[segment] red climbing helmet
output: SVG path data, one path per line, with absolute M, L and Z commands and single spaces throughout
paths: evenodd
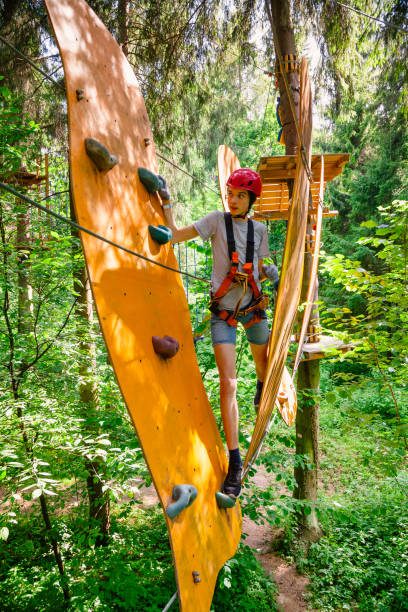
M 254 193 L 257 197 L 261 195 L 262 187 L 262 182 L 260 177 L 258 173 L 250 169 L 246 168 L 242 168 L 232 172 L 227 182 L 227 186 L 235 188 L 242 188 L 246 190 Z

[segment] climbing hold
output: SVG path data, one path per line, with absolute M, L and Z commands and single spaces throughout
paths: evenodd
M 84 99 L 84 90 L 82 89 L 76 89 L 76 93 L 77 101 Z
M 287 403 L 288 398 L 288 394 L 286 392 L 282 391 L 281 390 L 278 394 L 278 400 L 281 405 L 283 405 L 286 401 Z
M 173 519 L 184 509 L 188 507 L 193 503 L 197 496 L 197 489 L 192 485 L 186 484 L 178 485 L 173 488 L 172 496 L 173 502 L 166 507 L 166 512 L 169 517 Z
M 149 193 L 154 193 L 160 189 L 160 182 L 158 176 L 154 173 L 147 169 L 140 167 L 138 169 L 138 175 L 140 180 L 145 187 Z
M 102 144 L 96 140 L 92 138 L 86 138 L 85 143 L 86 153 L 92 160 L 100 171 L 106 171 L 111 169 L 119 162 L 116 156 L 110 154 L 109 150 Z
M 160 225 L 156 226 L 150 225 L 148 226 L 149 232 L 151 237 L 160 244 L 165 244 L 171 240 L 172 236 L 172 230 L 166 226 Z
M 154 351 L 165 359 L 171 358 L 175 356 L 179 349 L 179 344 L 177 340 L 169 336 L 166 335 L 162 338 L 152 335 L 152 342 Z
M 144 143 L 145 147 L 148 147 L 151 143 L 150 138 L 144 138 Z
M 230 508 L 236 505 L 236 498 L 234 497 L 221 492 L 216 492 L 215 496 L 216 498 L 217 504 L 219 508 Z

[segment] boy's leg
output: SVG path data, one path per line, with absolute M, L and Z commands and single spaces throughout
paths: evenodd
M 268 344 L 262 345 L 250 344 L 250 346 L 255 365 L 257 377 L 257 382 L 256 393 L 253 401 L 256 412 L 258 412 L 258 409 L 260 402 L 263 389 L 263 385 L 267 363 Z
M 238 449 L 238 408 L 236 398 L 236 389 L 237 385 L 236 374 L 236 363 L 235 365 L 236 352 L 234 344 L 217 344 L 213 346 L 216 362 L 219 373 L 220 385 L 220 405 L 223 424 L 227 445 L 229 450 Z
M 229 461 L 228 472 L 221 489 L 226 494 L 236 497 L 240 494 L 241 489 L 242 463 L 239 450 L 238 431 L 239 416 L 236 395 L 236 389 L 237 385 L 235 360 L 236 356 L 235 348 L 235 344 L 225 343 L 221 343 L 213 346 L 216 361 L 219 373 L 220 383 L 220 404 L 224 430 L 229 452 Z
M 251 352 L 254 360 L 257 377 L 259 381 L 263 382 L 267 365 L 267 356 L 268 344 L 259 345 L 250 343 Z

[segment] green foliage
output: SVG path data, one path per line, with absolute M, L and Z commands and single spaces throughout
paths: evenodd
M 0 85 L 0 165 L 1 167 L 0 178 L 6 176 L 13 171 L 20 168 L 28 152 L 32 151 L 32 147 L 38 139 L 37 131 L 38 127 L 27 115 L 21 112 L 21 107 L 22 97 L 19 98 L 8 89 Z
M 327 509 L 321 516 L 322 525 L 325 535 L 319 542 L 311 545 L 307 559 L 302 559 L 299 565 L 300 569 L 313 573 L 313 593 L 312 602 L 315 607 L 329 611 L 348 610 L 407 610 L 408 592 L 408 525 L 407 480 L 398 479 L 385 482 L 379 490 L 373 488 L 348 502 L 345 499 L 339 507 Z
M 66 554 L 66 569 L 70 579 L 72 596 L 70 609 L 79 611 L 104 610 L 152 610 L 161 611 L 176 589 L 171 553 L 161 511 L 155 509 L 145 510 L 128 504 L 121 507 L 112 523 L 112 537 L 107 547 L 86 546 L 90 536 L 84 518 L 78 511 L 68 520 L 63 516 L 58 519 L 57 526 Z M 40 529 L 32 515 L 21 523 L 6 545 L 0 545 L 0 593 L 3 609 L 18 609 L 25 612 L 37 610 L 48 611 L 63 608 L 63 603 L 56 582 L 55 571 Z M 238 608 L 241 604 L 245 610 L 277 610 L 274 602 L 276 586 L 265 574 L 248 547 L 242 546 L 234 558 L 227 562 L 218 578 L 213 604 L 214 612 L 231 610 L 231 601 Z

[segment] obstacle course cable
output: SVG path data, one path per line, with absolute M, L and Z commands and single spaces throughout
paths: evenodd
M 405 33 L 408 33 L 408 29 L 402 27 L 390 22 L 382 20 L 353 7 L 342 3 L 335 0 L 336 4 L 354 12 L 379 23 L 388 27 L 396 29 Z
M 17 55 L 19 56 L 32 66 L 36 70 L 49 80 L 55 85 L 59 86 L 65 93 L 65 88 L 62 83 L 56 81 L 53 77 L 43 70 L 34 62 L 26 55 L 20 51 L 2 36 L 0 34 L 0 40 L 7 46 Z
M 176 164 L 175 163 L 156 151 L 156 156 L 171 165 L 191 178 L 197 182 L 201 183 L 204 186 L 209 190 L 216 194 L 218 196 L 220 195 L 219 192 L 214 189 L 208 185 L 202 180 L 195 176 L 191 174 L 187 171 Z
M 143 260 L 173 272 L 210 284 L 209 280 L 204 278 L 198 277 L 187 272 L 171 267 L 147 257 L 110 240 L 82 226 L 74 221 L 55 212 L 40 204 L 34 200 L 20 193 L 11 187 L 1 182 L 0 183 L 0 187 L 42 211 L 65 223 L 106 243 Z

